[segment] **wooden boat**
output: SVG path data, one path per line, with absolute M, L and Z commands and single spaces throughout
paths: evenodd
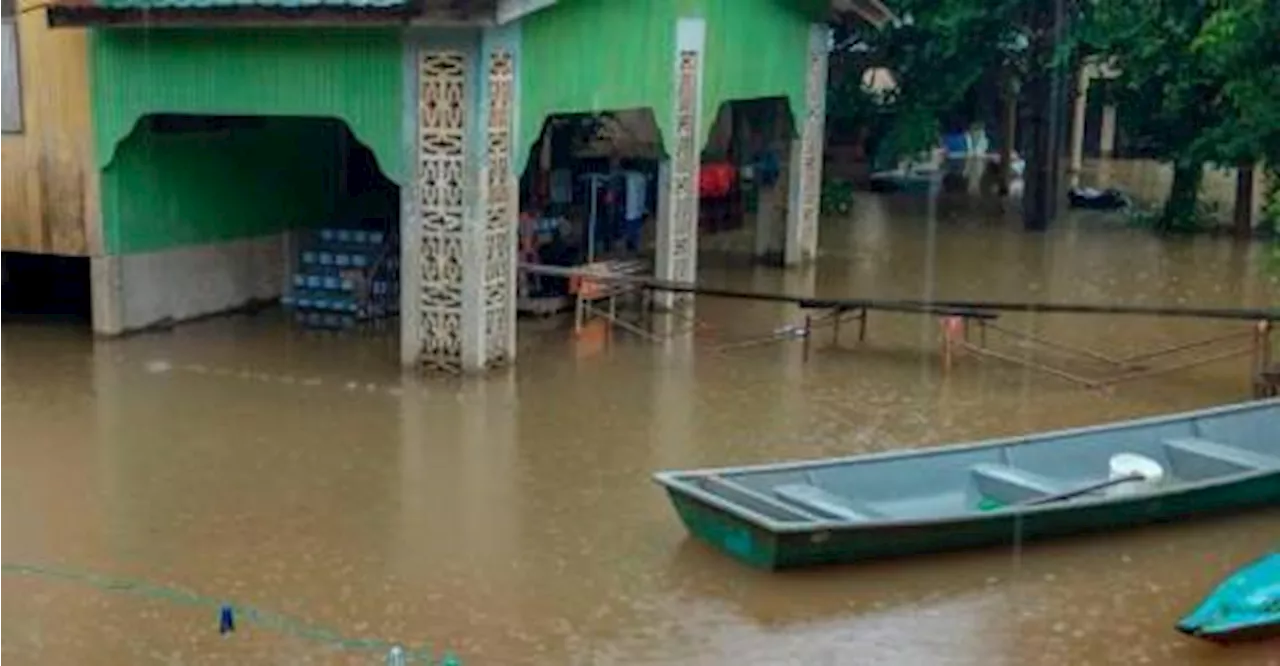
M 679 516 L 693 535 L 741 561 L 760 568 L 775 569 L 980 546 L 1191 517 L 1200 514 L 1280 504 L 1280 398 L 1086 428 L 933 449 L 734 468 L 658 472 L 654 479 L 665 487 Z
M 1280 637 L 1280 552 L 1272 552 L 1239 569 L 1220 584 L 1202 601 L 1200 605 L 1177 624 L 1177 629 L 1191 636 L 1224 643 Z

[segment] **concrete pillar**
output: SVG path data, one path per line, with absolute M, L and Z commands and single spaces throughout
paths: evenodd
M 482 50 L 485 85 L 482 90 L 480 111 L 484 119 L 481 149 L 484 155 L 481 165 L 482 195 L 480 204 L 484 211 L 485 226 L 482 259 L 483 354 L 480 369 L 514 362 L 516 349 L 517 277 L 516 267 L 519 238 L 519 190 L 514 155 L 517 138 L 517 112 L 519 108 L 518 63 L 520 48 L 519 23 L 486 30 L 483 36 Z
M 1070 169 L 1073 174 L 1078 174 L 1082 169 L 1083 157 L 1084 129 L 1086 119 L 1087 101 L 1091 70 L 1090 66 L 1086 65 L 1081 68 L 1077 84 L 1077 90 L 1075 95 L 1072 122 L 1070 129 Z
M 511 152 L 515 144 L 516 60 L 519 51 L 518 26 L 487 29 L 478 42 L 461 35 L 431 35 L 408 44 L 407 100 L 414 178 L 402 191 L 402 256 L 401 357 L 404 364 L 450 371 L 478 372 L 515 359 L 515 253 L 518 198 Z
M 804 232 L 803 228 L 807 223 L 805 210 L 809 195 L 806 186 L 803 157 L 804 134 L 807 123 L 803 116 L 798 128 L 802 137 L 797 141 L 792 141 L 785 152 L 784 173 L 788 187 L 785 224 L 782 252 L 782 264 L 787 267 L 798 266 L 804 261 L 802 252 Z
M 1254 168 L 1254 181 L 1252 207 L 1254 219 L 1263 220 L 1264 211 L 1268 201 L 1268 196 L 1271 191 L 1271 171 L 1266 163 L 1260 161 Z
M 753 253 L 756 259 L 763 262 L 780 262 L 785 242 L 783 231 L 785 216 L 785 197 L 779 181 L 772 184 L 759 186 L 757 206 L 754 223 L 754 246 Z M 779 174 L 780 178 L 786 172 Z
M 672 142 L 669 152 L 671 157 L 660 166 L 658 179 L 656 273 L 657 279 L 678 282 L 695 282 L 697 277 L 698 185 L 702 137 L 701 124 L 701 88 L 705 34 L 705 21 L 699 17 L 678 19 L 673 77 Z M 655 305 L 661 308 L 671 308 L 682 298 L 669 292 L 660 292 L 655 295 Z
M 1114 154 L 1117 128 L 1116 117 L 1117 110 L 1114 104 L 1103 105 L 1100 126 L 1100 152 L 1102 157 L 1109 158 Z
M 777 189 L 771 185 L 765 185 L 757 182 L 757 200 L 753 223 L 753 256 L 759 261 L 767 261 L 771 252 L 773 221 L 772 217 L 773 207 L 773 192 Z
M 825 129 L 826 84 L 830 31 L 826 24 L 813 24 L 810 30 L 809 51 L 807 63 L 805 108 L 800 111 L 798 129 L 800 135 L 798 146 L 793 145 L 789 163 L 789 190 L 785 245 L 783 255 L 784 264 L 788 266 L 798 265 L 815 257 L 817 248 Z
M 121 258 L 116 255 L 103 254 L 91 257 L 91 303 L 93 331 L 101 335 L 118 335 L 125 331 L 123 304 L 123 292 Z

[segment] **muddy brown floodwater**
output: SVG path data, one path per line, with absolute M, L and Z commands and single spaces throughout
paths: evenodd
M 717 349 L 798 322 L 799 314 L 783 305 L 703 299 L 697 333 L 657 346 L 619 335 L 609 346 L 576 341 L 547 321 L 522 325 L 519 370 L 474 381 L 408 378 L 395 369 L 394 335 L 329 336 L 296 331 L 279 312 L 222 318 L 104 343 L 61 326 L 7 325 L 3 332 L 3 656 L 15 664 L 379 664 L 388 639 L 454 651 L 465 664 L 1011 664 L 1278 664 L 1276 644 L 1225 650 L 1184 639 L 1171 626 L 1221 575 L 1280 541 L 1280 510 L 1027 545 L 782 574 L 751 571 L 690 540 L 649 476 L 656 469 L 760 462 L 928 445 L 1121 419 L 1241 400 L 1249 390 L 1244 358 L 1095 392 L 1019 368 L 963 359 L 948 378 L 939 374 L 934 321 L 901 315 L 874 314 L 867 344 L 828 347 L 823 334 L 811 362 L 802 364 L 799 342 Z M 1280 286 L 1266 273 L 1264 248 L 1208 238 L 1162 240 L 1076 215 L 1045 235 L 1025 234 L 989 204 L 930 205 L 862 195 L 852 219 L 824 221 L 822 259 L 811 269 L 785 275 L 712 250 L 704 255 L 703 281 L 737 287 L 824 294 L 1248 306 L 1280 304 Z M 1005 325 L 1120 353 L 1229 330 L 1242 324 L 1097 316 L 1008 316 Z M 240 610 L 237 632 L 219 637 L 216 611 L 226 601 Z

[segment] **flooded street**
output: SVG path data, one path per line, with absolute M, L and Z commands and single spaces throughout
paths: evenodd
M 16 664 L 380 664 L 390 641 L 455 653 L 466 664 L 975 664 L 1280 664 L 1275 643 L 1224 649 L 1183 638 L 1171 627 L 1221 576 L 1280 541 L 1280 508 L 1211 520 L 979 551 L 778 574 L 753 571 L 691 540 L 649 474 L 657 469 L 728 465 L 896 449 L 1096 423 L 1243 400 L 1250 394 L 1246 357 L 1094 391 L 1016 366 L 963 357 L 945 378 L 937 357 L 937 321 L 924 317 L 873 312 L 866 344 L 849 333 L 833 348 L 828 329 L 818 332 L 807 364 L 798 339 L 737 346 L 803 320 L 790 305 L 701 298 L 696 332 L 656 345 L 619 333 L 609 345 L 577 340 L 554 321 L 523 322 L 518 369 L 476 381 L 401 375 L 393 332 L 338 337 L 299 330 L 280 312 L 219 318 L 107 342 L 68 327 L 6 324 L 3 339 L 4 656 Z M 1280 304 L 1280 285 L 1265 267 L 1266 248 L 1209 237 L 1162 239 L 1076 215 L 1046 234 L 1026 234 L 988 203 L 933 204 L 859 194 L 851 220 L 825 220 L 818 264 L 800 272 L 751 266 L 729 238 L 706 240 L 700 280 L 718 286 L 838 297 L 927 298 L 1260 307 Z M 1000 318 L 1003 326 L 1121 355 L 1248 327 L 1246 323 L 1133 317 L 1011 315 Z M 236 632 L 219 637 L 217 608 L 226 602 L 241 610 Z

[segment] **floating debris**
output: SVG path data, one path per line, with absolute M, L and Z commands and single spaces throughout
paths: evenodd
M 219 634 L 224 635 L 233 632 L 235 628 L 234 612 L 232 606 L 225 604 L 221 606 L 219 616 Z
M 775 329 L 774 334 L 777 337 L 789 337 L 800 338 L 808 336 L 808 332 L 804 326 L 790 325 Z

